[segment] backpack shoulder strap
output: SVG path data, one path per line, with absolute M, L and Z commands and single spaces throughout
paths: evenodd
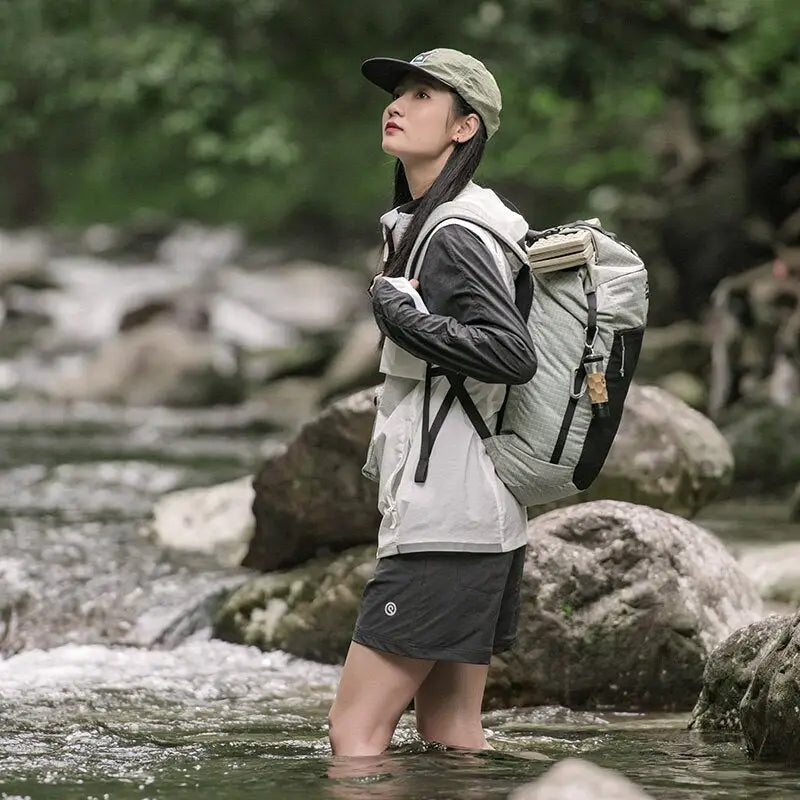
M 527 254 L 518 242 L 514 241 L 493 226 L 489 218 L 476 212 L 474 207 L 468 207 L 455 201 L 442 204 L 434 210 L 426 221 L 415 242 L 407 262 L 405 270 L 405 277 L 409 279 L 417 275 L 419 265 L 422 261 L 431 237 L 435 231 L 443 222 L 452 220 L 454 223 L 465 222 L 471 223 L 488 232 L 524 264 L 527 264 Z

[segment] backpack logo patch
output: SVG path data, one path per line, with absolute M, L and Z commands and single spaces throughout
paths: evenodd
M 396 607 L 395 603 L 390 601 L 386 603 L 384 610 L 386 615 L 391 617 L 395 615 L 397 611 L 397 607 Z

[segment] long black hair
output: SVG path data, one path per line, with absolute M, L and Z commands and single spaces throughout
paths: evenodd
M 383 274 L 389 278 L 403 275 L 412 248 L 424 224 L 434 209 L 442 203 L 453 200 L 466 186 L 472 178 L 482 158 L 487 139 L 486 129 L 481 119 L 478 131 L 466 141 L 455 144 L 453 151 L 434 182 L 421 198 L 408 227 L 403 234 L 398 247 L 394 250 L 390 249 L 388 258 L 382 270 Z M 412 198 L 402 162 L 398 159 L 395 164 L 393 208 L 409 202 Z M 456 116 L 464 116 L 476 112 L 459 94 L 451 91 L 454 96 L 454 112 Z

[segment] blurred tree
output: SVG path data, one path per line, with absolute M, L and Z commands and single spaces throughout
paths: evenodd
M 336 246 L 342 236 L 370 230 L 389 197 L 391 165 L 379 147 L 378 117 L 386 99 L 358 75 L 360 60 L 379 53 L 407 57 L 432 46 L 447 45 L 478 53 L 496 73 L 504 92 L 503 128 L 488 150 L 481 174 L 505 190 L 542 226 L 576 213 L 657 218 L 720 162 L 738 155 L 765 164 L 762 175 L 798 161 L 800 3 L 792 0 L 445 0 L 380 4 L 367 0 L 330 0 L 313 6 L 296 0 L 8 0 L 0 5 L 0 165 L 4 189 L 0 209 L 4 219 L 17 225 L 46 219 L 78 223 L 129 218 L 139 208 L 153 208 L 175 216 L 241 221 L 253 232 L 272 235 L 311 231 Z M 783 186 L 784 198 L 768 213 L 784 214 L 798 199 Z

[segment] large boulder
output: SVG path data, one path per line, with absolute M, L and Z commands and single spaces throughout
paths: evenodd
M 653 800 L 650 796 L 620 773 L 577 758 L 569 758 L 559 762 L 552 767 L 539 779 L 516 789 L 509 796 L 509 800 Z
M 297 436 L 267 460 L 254 479 L 255 496 L 253 507 L 256 523 L 255 532 L 243 565 L 266 571 L 296 564 L 318 555 L 373 541 L 378 528 L 377 486 L 360 475 L 375 416 L 374 389 L 366 389 L 328 406 L 319 416 L 302 427 Z
M 685 516 L 691 516 L 713 499 L 730 483 L 734 467 L 732 451 L 712 421 L 667 391 L 653 386 L 634 385 L 630 388 L 620 428 L 606 462 L 597 479 L 588 490 L 567 501 L 571 504 L 587 499 L 617 499 L 650 506 Z
M 264 464 L 255 481 L 256 532 L 245 564 L 265 571 L 293 565 L 318 554 L 373 541 L 379 523 L 376 486 L 360 476 L 375 415 L 372 387 L 336 402 L 303 427 L 296 438 Z M 594 484 L 584 492 L 553 505 L 529 509 L 532 515 L 585 500 L 616 499 L 652 506 L 689 517 L 720 493 L 730 480 L 733 464 L 730 448 L 710 420 L 661 388 L 633 386 L 630 390 L 621 426 L 604 467 Z
M 511 652 L 495 657 L 486 692 L 487 708 L 558 703 L 570 707 L 612 706 L 629 709 L 690 709 L 700 692 L 705 661 L 713 648 L 734 630 L 757 619 L 763 613 L 757 593 L 720 542 L 695 524 L 661 511 L 621 502 L 602 501 L 556 510 L 530 521 L 517 646 Z M 288 571 L 265 575 L 246 584 L 228 600 L 216 626 L 216 636 L 269 649 L 282 649 L 301 657 L 333 662 L 344 659 L 364 585 L 374 569 L 375 545 L 313 561 Z
M 786 761 L 793 763 L 800 762 L 800 655 L 800 611 L 785 623 L 757 666 L 740 706 L 740 716 L 745 742 L 749 754 L 753 759 Z
M 321 557 L 289 570 L 265 574 L 249 581 L 232 594 L 223 605 L 215 622 L 214 635 L 227 641 L 255 646 L 265 650 L 282 650 L 301 657 L 328 663 L 342 662 L 347 652 L 363 589 L 375 566 L 375 546 L 352 548 L 335 556 Z
M 736 631 L 713 650 L 704 669 L 702 692 L 693 711 L 689 727 L 705 731 L 740 731 L 739 705 L 752 679 L 756 667 L 778 633 L 786 624 L 788 617 L 772 615 Z
M 712 649 L 732 632 L 762 616 L 762 603 L 754 588 L 721 542 L 707 531 L 683 518 L 647 507 L 614 501 L 597 501 L 551 512 L 531 522 L 523 588 L 523 606 L 516 648 L 497 659 L 487 687 L 488 702 L 504 706 L 558 703 L 571 707 L 611 706 L 621 708 L 682 710 L 692 708 L 700 691 L 705 663 Z
M 768 405 L 742 410 L 735 414 L 731 413 L 735 418 L 722 428 L 722 432 L 729 443 L 735 459 L 735 481 L 757 490 L 771 490 L 796 485 L 800 479 L 800 400 L 786 407 Z

